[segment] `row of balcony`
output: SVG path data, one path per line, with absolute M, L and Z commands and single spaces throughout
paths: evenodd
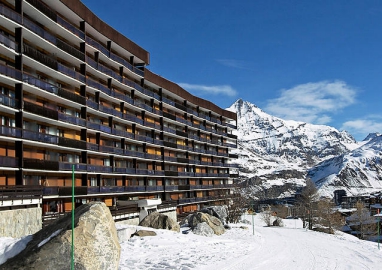
M 22 24 L 33 32 L 75 57 L 87 63 L 97 69 L 107 74 L 121 82 L 126 84 L 144 94 L 155 98 L 184 111 L 212 122 L 225 126 L 236 128 L 236 126 L 228 123 L 222 123 L 219 119 L 202 114 L 175 102 L 164 97 L 161 97 L 155 93 L 142 87 L 138 84 L 120 76 L 110 69 L 97 63 L 72 46 L 62 41 L 35 24 L 27 18 L 22 18 L 21 15 L 2 5 L 0 5 L 0 14 L 1 14 L 21 24 Z M 51 12 L 46 11 L 50 9 L 37 1 L 30 0 L 30 3 L 49 17 L 76 35 L 83 38 L 84 33 L 79 30 L 63 19 Z M 89 37 L 86 36 L 85 40 L 92 46 L 98 49 L 112 59 L 118 62 L 139 75 L 143 77 L 143 71 L 134 67 L 127 61 L 117 55 L 113 54 L 100 44 Z M 83 82 L 85 80 L 84 76 L 66 67 L 61 64 L 57 69 L 61 72 Z M 88 85 L 93 87 L 111 96 L 111 90 L 105 86 L 97 82 L 88 81 Z M 15 43 L 11 45 L 15 47 Z M 52 18 L 53 15 L 56 18 Z
M 101 52 L 106 56 L 111 59 L 117 62 L 129 70 L 142 77 L 144 76 L 144 71 L 135 67 L 129 62 L 121 57 L 113 53 L 106 48 L 98 42 L 88 36 L 86 36 L 84 32 L 77 28 L 67 21 L 65 20 L 47 6 L 43 4 L 37 0 L 26 0 L 33 6 L 55 22 L 60 25 L 64 28 L 83 40 L 89 45 Z
M 231 176 L 226 173 L 205 173 L 183 172 L 174 171 L 158 170 L 154 170 L 134 168 L 119 167 L 98 165 L 79 163 L 63 162 L 48 160 L 33 159 L 27 158 L 23 158 L 23 168 L 28 169 L 40 169 L 56 171 L 70 171 L 74 170 L 77 172 L 85 172 L 108 173 L 122 174 L 139 175 L 164 176 L 172 176 L 195 177 L 221 177 L 225 178 Z M 4 167 L 8 167 L 19 168 L 19 159 L 12 157 L 0 156 L 1 165 L 0 166 Z
M 80 38 L 86 42 L 86 43 L 99 51 L 109 58 L 117 62 L 128 69 L 142 77 L 144 76 L 144 71 L 135 67 L 128 61 L 117 55 L 113 53 L 104 46 L 95 40 L 88 36 L 86 36 L 84 32 L 75 27 L 70 23 L 66 21 L 58 15 L 48 7 L 40 2 L 36 0 L 28 0 L 28 2 L 54 21 Z M 215 117 L 211 117 L 205 114 L 199 113 L 194 110 L 169 99 L 163 97 L 161 101 L 162 101 L 177 108 L 209 121 L 222 125 L 228 126 L 232 128 L 236 128 L 236 126 L 228 123 L 223 123 Z M 101 65 L 90 58 L 86 57 L 86 61 L 88 64 L 106 74 L 107 74 L 121 82 L 123 82 L 123 78 L 110 69 Z M 145 94 L 157 98 L 159 101 L 159 96 L 151 91 L 145 89 L 138 85 L 133 82 L 130 83 L 135 84 L 133 87 L 139 91 Z
M 91 108 L 134 122 L 151 128 L 162 129 L 167 132 L 188 138 L 191 138 L 205 142 L 237 148 L 235 144 L 224 144 L 218 140 L 212 140 L 194 135 L 188 135 L 188 133 L 166 127 L 161 127 L 160 125 L 150 122 L 145 121 L 133 115 L 123 113 L 112 108 L 101 105 L 91 100 L 87 100 L 83 97 L 69 91 L 67 91 L 47 82 L 34 77 L 28 74 L 20 72 L 20 71 L 4 65 L 0 65 L 0 73 L 16 79 L 22 78 L 23 82 L 33 85 L 39 88 L 62 97 L 66 98 L 84 105 L 85 104 Z M 153 108 L 136 100 L 130 99 L 129 97 L 125 96 L 124 100 L 133 105 L 149 110 L 153 111 Z M 206 130 L 207 129 L 201 125 L 196 125 L 188 121 L 176 118 L 175 120 L 183 122 L 191 126 Z M 229 134 L 216 130 L 207 128 L 209 130 L 220 135 L 227 135 Z M 164 116 L 172 119 L 173 115 L 163 112 Z M 81 122 L 84 127 L 85 122 L 80 120 L 76 120 L 73 122 Z M 162 111 L 154 110 L 158 113 L 162 114 Z M 68 72 L 74 72 L 76 71 L 68 70 Z M 73 119 L 73 117 L 68 116 L 69 119 Z M 41 112 L 47 110 L 38 110 Z M 60 63 L 58 67 L 59 69 L 61 64 Z M 233 134 L 229 137 L 235 136 Z M 50 116 L 44 115 L 42 115 L 48 117 Z M 98 127 L 104 129 L 106 128 Z
M 0 135 L 11 137 L 20 138 L 67 147 L 86 150 L 129 156 L 148 159 L 160 160 L 181 163 L 188 163 L 198 165 L 202 165 L 226 167 L 237 167 L 237 165 L 218 162 L 209 162 L 192 159 L 187 159 L 183 157 L 172 157 L 152 154 L 109 146 L 101 145 L 59 136 L 40 132 L 27 130 L 14 127 L 4 126 L 0 126 Z M 132 139 L 138 140 L 144 142 L 149 142 L 158 145 L 168 146 L 168 142 L 130 133 Z M 229 153 L 223 153 L 207 150 L 189 147 L 186 148 L 191 151 L 208 154 L 222 156 L 229 156 Z M 124 134 L 115 133 L 119 135 L 126 135 Z
M 145 192 L 168 191 L 174 191 L 174 189 L 167 189 L 171 186 L 91 186 L 89 187 L 76 187 L 74 192 L 76 196 L 80 195 L 84 195 L 104 193 L 116 193 L 139 192 Z M 61 196 L 70 196 L 72 193 L 72 187 L 51 186 L 53 187 L 43 187 L 43 195 L 46 196 L 58 195 Z M 231 188 L 224 185 L 219 186 L 215 186 L 211 185 L 212 186 L 203 186 L 203 188 L 195 188 L 191 185 L 189 190 L 181 189 L 183 190 L 175 190 L 178 191 L 188 191 L 201 189 L 205 189 L 205 190 L 214 188 L 218 189 L 227 188 Z M 181 198 L 183 204 L 186 200 L 195 201 L 197 197 L 193 198 Z M 214 196 L 215 199 L 219 196 Z

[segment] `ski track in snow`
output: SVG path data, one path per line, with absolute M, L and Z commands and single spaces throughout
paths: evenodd
M 348 270 L 378 269 L 382 264 L 382 251 L 377 250 L 377 243 L 362 241 L 354 237 L 341 233 L 337 235 L 332 235 L 301 229 L 301 220 L 284 220 L 286 227 L 264 227 L 264 224 L 257 215 L 255 219 L 255 231 L 253 236 L 252 225 L 235 224 L 221 236 L 207 237 L 194 235 L 191 231 L 188 235 L 160 230 L 155 230 L 158 235 L 154 237 L 134 238 L 121 244 L 122 249 L 121 254 L 120 270 L 129 269 L 173 269 L 188 270 L 192 269 L 209 270 L 213 269 L 226 270 L 280 270 L 284 269 L 303 270 L 323 270 L 327 269 Z M 242 225 L 247 226 L 249 229 L 239 229 Z M 251 216 L 247 216 L 247 220 L 251 221 Z

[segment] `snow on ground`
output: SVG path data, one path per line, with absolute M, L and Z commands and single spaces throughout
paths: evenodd
M 378 250 L 376 243 L 360 240 L 352 236 L 342 233 L 331 235 L 302 229 L 301 220 L 284 220 L 284 227 L 264 227 L 264 223 L 260 219 L 258 214 L 254 218 L 254 226 L 245 224 L 232 224 L 232 229 L 220 236 L 207 237 L 195 235 L 191 232 L 187 234 L 177 233 L 165 230 L 156 230 L 149 228 L 135 227 L 139 229 L 155 230 L 158 236 L 140 237 L 134 237 L 127 241 L 121 242 L 121 250 L 120 269 L 150 269 L 154 270 L 167 269 L 180 269 L 184 270 L 193 269 L 224 269 L 229 270 L 280 269 L 315 269 L 319 270 L 328 269 L 380 269 L 382 262 L 382 250 Z M 5 238 L 0 238 L 0 262 L 9 243 L 14 246 L 15 241 Z M 117 223 L 117 228 L 134 227 Z M 252 216 L 247 215 L 246 219 L 252 222 Z M 248 229 L 241 229 L 240 226 L 246 226 Z

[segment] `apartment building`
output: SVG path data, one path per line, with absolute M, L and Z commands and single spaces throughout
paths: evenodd
M 216 205 L 225 203 L 235 176 L 235 156 L 229 151 L 237 147 L 236 136 L 231 133 L 236 127 L 236 114 L 222 109 L 210 102 L 192 95 L 176 84 L 155 74 L 145 67 L 149 64 L 149 53 L 98 18 L 80 0 L 1 0 L 0 11 L 0 94 L 0 211 L 26 207 L 42 207 L 42 214 L 71 212 L 71 192 L 73 179 L 75 187 L 75 203 L 80 204 L 92 201 L 102 201 L 111 207 L 123 202 L 157 198 L 166 203 L 175 203 L 178 213 L 193 211 L 205 205 Z M 7 196 L 15 190 L 15 196 Z

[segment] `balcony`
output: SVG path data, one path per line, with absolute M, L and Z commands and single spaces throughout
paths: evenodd
M 124 154 L 124 150 L 121 148 L 113 147 L 109 146 L 99 145 L 99 151 L 101 152 L 112 153 L 120 155 L 123 155 Z
M 145 186 L 126 186 L 125 189 L 125 191 L 130 192 L 145 192 L 146 188 L 145 190 Z
M 110 53 L 109 50 L 93 39 L 88 36 L 86 36 L 85 39 L 86 43 L 101 52 L 108 57 L 109 57 Z
M 23 158 L 24 168 L 28 169 L 45 170 L 58 171 L 59 169 L 59 162 L 57 161 L 45 160 L 35 159 Z
M 145 158 L 145 153 L 141 152 L 134 151 L 125 149 L 124 151 L 124 155 L 129 156 L 143 158 Z
M 60 63 L 57 63 L 57 68 L 56 70 L 66 75 L 83 83 L 87 82 L 85 76 L 76 71 L 71 68 L 67 67 Z
M 69 123 L 76 125 L 77 125 L 85 127 L 86 125 L 86 120 L 84 119 L 62 113 L 59 112 L 58 115 L 58 120 Z
M 58 88 L 58 90 L 57 95 L 64 98 L 80 104 L 82 105 L 86 105 L 86 98 L 75 93 L 70 91 L 65 90 L 61 88 Z
M 2 34 L 0 34 L 0 43 L 7 47 L 16 51 L 17 49 L 17 44 L 6 36 Z
M 43 187 L 38 185 L 27 185 L 23 186 L 23 185 L 12 186 L 8 186 L 0 186 L 0 201 L 2 205 L 7 205 L 9 204 L 5 202 L 9 201 L 13 202 L 8 205 L 16 205 L 24 204 L 41 203 L 43 192 Z
M 8 66 L 1 64 L 0 65 L 0 74 L 10 77 L 17 80 L 22 81 L 23 76 L 21 72 L 20 71 Z
M 176 171 L 164 171 L 164 175 L 167 176 L 178 176 L 178 172 Z
M 62 18 L 58 15 L 57 14 L 57 18 L 56 22 L 63 27 L 68 30 L 72 33 L 77 36 L 83 40 L 85 39 L 85 33 L 80 30 Z
M 17 158 L 14 157 L 0 156 L 0 167 L 19 167 L 19 163 Z
M 13 98 L 6 96 L 2 94 L 0 94 L 0 104 L 3 105 L 8 106 L 6 107 L 17 108 L 19 107 L 19 101 Z
M 43 133 L 26 130 L 23 130 L 23 138 L 25 139 L 42 142 L 45 143 L 54 144 L 58 144 L 58 138 L 57 136 Z
M 23 129 L 13 127 L 5 126 L 0 126 L 0 135 L 6 136 L 8 137 L 12 137 L 21 138 L 22 130 Z
M 134 139 L 134 137 L 135 137 L 133 133 L 123 130 L 116 129 L 112 129 L 112 134 L 123 137 L 128 138 Z
M 28 74 L 24 73 L 22 77 L 24 78 L 22 79 L 24 83 L 27 83 L 41 89 L 46 91 L 50 93 L 57 94 L 58 92 L 58 87 L 55 85 L 51 84 L 39 79 L 32 76 Z
M 110 96 L 111 94 L 111 90 L 106 86 L 100 83 L 95 81 L 92 79 L 88 77 L 87 76 L 86 83 L 87 85 L 94 88 L 99 90 L 104 93 Z
M 87 170 L 87 164 L 81 163 L 62 162 L 61 162 L 59 162 L 59 169 L 63 171 L 70 171 L 74 170 L 76 172 L 86 172 Z
M 146 186 L 146 191 L 163 191 L 164 189 L 164 187 L 162 186 Z
M 47 6 L 42 3 L 42 2 L 35 0 L 25 0 L 41 12 L 51 19 L 55 22 L 57 21 L 57 14 L 53 11 Z
M 31 113 L 39 115 L 45 117 L 55 120 L 58 120 L 58 112 L 59 111 L 40 106 L 36 104 L 25 101 L 24 102 L 24 110 Z
M 162 96 L 161 101 L 167 104 L 175 107 L 175 102 Z
M 134 103 L 133 98 L 132 100 L 129 96 L 116 92 L 113 91 L 112 93 L 112 97 L 113 96 L 130 104 L 133 104 Z
M 0 6 L 0 14 L 4 16 L 13 21 L 17 22 L 18 24 L 22 24 L 22 16 L 18 13 L 6 7 L 2 4 Z
M 166 185 L 165 187 L 165 191 L 174 191 L 178 190 L 178 186 L 176 185 Z
M 87 172 L 92 172 L 107 173 L 111 173 L 112 171 L 112 166 L 95 165 L 89 164 L 87 166 Z

